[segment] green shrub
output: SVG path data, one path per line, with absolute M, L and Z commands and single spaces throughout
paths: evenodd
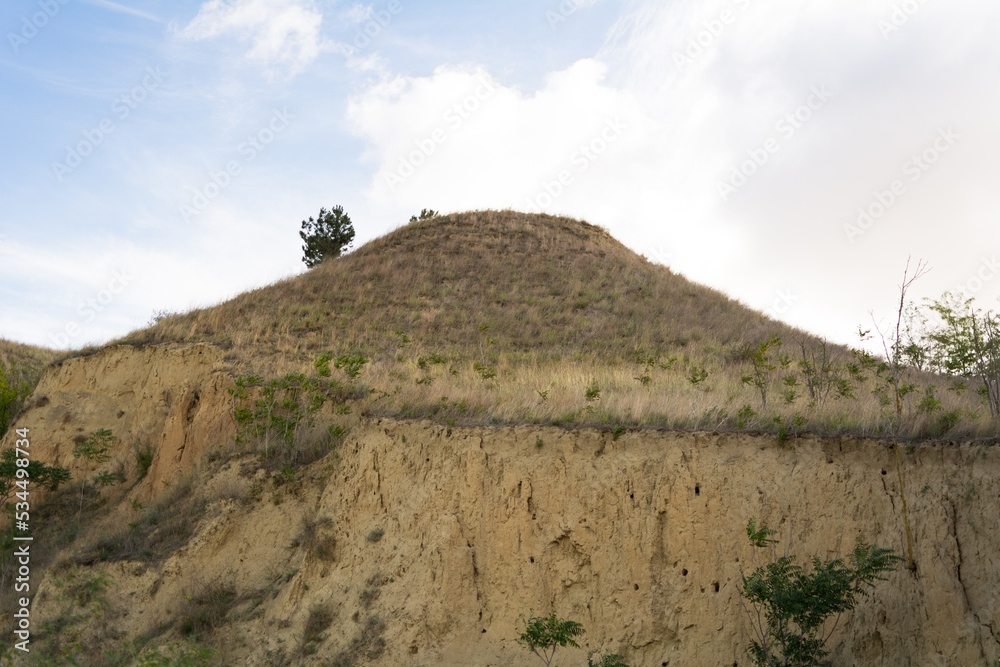
M 750 518 L 746 531 L 754 549 L 772 547 L 772 560 L 758 567 L 748 576 L 741 571 L 742 585 L 740 595 L 750 606 L 745 608 L 751 625 L 753 638 L 748 650 L 756 665 L 771 667 L 781 666 L 798 667 L 821 665 L 828 652 L 823 648 L 836 626 L 840 614 L 853 609 L 861 596 L 867 595 L 877 581 L 886 580 L 881 574 L 894 570 L 901 558 L 892 555 L 893 550 L 866 544 L 859 539 L 846 564 L 842 558 L 823 561 L 814 555 L 810 574 L 794 563 L 794 556 L 777 557 L 774 546 L 778 542 L 771 537 L 776 532 L 764 526 L 757 527 L 755 518 Z M 835 620 L 830 624 L 826 623 L 832 616 Z
M 705 368 L 699 367 L 693 367 L 687 377 L 688 381 L 694 386 L 699 386 L 702 382 L 708 378 L 709 374 Z
M 531 611 L 526 619 L 523 615 L 519 618 L 526 629 L 515 639 L 517 643 L 537 656 L 548 667 L 552 664 L 555 651 L 560 647 L 570 646 L 580 648 L 574 638 L 582 635 L 585 631 L 582 625 L 576 622 L 562 619 L 553 611 L 548 617 L 534 617 Z
M 141 480 L 146 476 L 152 464 L 154 456 L 154 452 L 152 447 L 148 442 L 142 445 L 137 441 L 133 444 L 133 449 L 138 472 L 138 479 Z
M 359 376 L 364 365 L 368 363 L 368 359 L 361 354 L 352 354 L 350 355 L 341 355 L 335 360 L 334 367 L 337 369 L 343 369 L 350 380 L 355 380 Z
M 314 604 L 309 608 L 309 612 L 303 632 L 302 644 L 303 650 L 311 644 L 317 644 L 322 641 L 324 632 L 329 628 L 334 619 L 334 613 L 329 604 Z
M 434 210 L 425 208 L 420 211 L 419 217 L 415 215 L 410 217 L 409 222 L 413 223 L 414 222 L 426 220 L 439 216 L 439 212 Z
M 592 655 L 588 655 L 588 667 L 629 667 L 629 665 L 624 662 L 624 658 L 618 654 L 606 653 L 601 655 L 597 662 L 594 661 Z
M 24 373 L 17 373 L 14 364 L 10 369 L 0 360 L 0 438 L 5 434 L 11 422 L 20 410 L 24 401 L 31 393 L 34 383 L 37 383 L 37 378 L 31 378 L 32 382 L 24 378 Z

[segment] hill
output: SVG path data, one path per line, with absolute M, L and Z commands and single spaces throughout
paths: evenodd
M 298 276 L 244 294 L 213 307 L 168 316 L 116 342 L 140 346 L 170 342 L 208 342 L 225 346 L 234 371 L 270 377 L 309 372 L 321 353 L 363 355 L 369 363 L 361 379 L 374 395 L 357 406 L 366 416 L 433 417 L 451 423 L 569 423 L 706 429 L 811 429 L 829 433 L 926 436 L 995 434 L 995 426 L 976 409 L 975 397 L 942 396 L 941 411 L 964 410 L 962 424 L 918 412 L 913 396 L 908 399 L 905 425 L 887 410 L 885 380 L 872 360 L 771 319 L 713 289 L 692 282 L 626 248 L 603 229 L 580 220 L 507 211 L 482 211 L 436 217 L 411 223 Z M 761 359 L 768 368 L 751 382 L 753 351 L 773 337 L 781 339 Z M 914 387 L 924 391 L 933 379 L 914 372 Z
M 314 270 L 267 287 L 251 291 L 217 306 L 165 318 L 151 327 L 132 333 L 121 342 L 214 342 L 232 346 L 237 354 L 300 356 L 321 350 L 362 351 L 369 355 L 392 354 L 401 329 L 412 340 L 461 356 L 471 356 L 480 345 L 479 325 L 488 326 L 504 350 L 529 354 L 534 359 L 588 358 L 606 360 L 628 358 L 635 345 L 660 350 L 704 339 L 729 348 L 772 333 L 791 334 L 789 327 L 773 321 L 714 290 L 696 284 L 634 253 L 600 228 L 579 220 L 506 211 L 486 211 L 443 216 L 408 224 Z
M 554 611 L 587 627 L 580 650 L 561 652 L 560 663 L 584 664 L 588 651 L 620 653 L 631 664 L 746 664 L 747 620 L 740 596 L 742 574 L 757 557 L 744 538 L 749 516 L 777 529 L 791 554 L 831 556 L 856 539 L 879 542 L 907 561 L 834 628 L 832 664 L 984 664 L 997 660 L 998 570 L 984 554 L 996 553 L 997 448 L 980 438 L 956 443 L 956 437 L 996 433 L 979 395 L 907 368 L 905 402 L 897 414 L 885 365 L 879 360 L 788 328 L 640 257 L 591 224 L 560 218 L 483 211 L 413 223 L 303 274 L 207 309 L 167 317 L 113 345 L 50 363 L 1 447 L 29 451 L 33 463 L 65 469 L 71 479 L 55 490 L 32 481 L 30 516 L 16 530 L 30 533 L 32 652 L 46 664 L 337 665 L 522 665 L 529 656 L 514 643 L 522 613 Z M 10 521 L 0 535 L 0 663 L 17 653 L 11 640 L 26 603 L 12 586 L 22 564 L 14 556 L 15 524 Z M 18 368 L 44 362 L 48 352 L 11 346 Z M 5 471 L 9 499 L 19 466 Z

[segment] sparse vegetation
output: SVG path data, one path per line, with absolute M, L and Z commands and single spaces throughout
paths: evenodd
M 755 665 L 771 667 L 803 667 L 821 664 L 828 652 L 825 648 L 841 614 L 854 608 L 862 596 L 867 596 L 877 581 L 885 580 L 884 573 L 891 572 L 902 559 L 893 555 L 893 550 L 866 544 L 859 539 L 847 562 L 840 558 L 825 560 L 813 556 L 811 573 L 795 564 L 793 555 L 777 556 L 775 531 L 762 525 L 758 527 L 755 518 L 750 518 L 745 532 L 753 545 L 755 562 L 758 549 L 771 549 L 771 560 L 757 567 L 749 576 L 741 571 L 742 585 L 740 594 L 751 628 L 753 638 L 748 650 Z
M 40 379 L 44 367 L 54 359 L 54 351 L 11 342 L 0 338 L 0 438 L 4 435 L 13 423 L 14 418 L 18 415 Z
M 367 360 L 361 355 L 340 355 L 333 366 L 343 371 L 348 381 L 348 387 L 335 379 L 330 379 L 332 354 L 324 353 L 317 358 L 313 365 L 317 374 L 310 378 L 301 373 L 289 373 L 284 376 L 267 380 L 256 374 L 246 374 L 235 377 L 234 386 L 228 390 L 232 400 L 232 417 L 235 424 L 234 441 L 236 445 L 257 444 L 263 449 L 265 468 L 274 463 L 289 465 L 303 464 L 315 460 L 327 452 L 329 445 L 341 439 L 348 432 L 338 425 L 328 426 L 329 440 L 325 443 L 318 442 L 314 433 L 311 439 L 306 436 L 315 425 L 315 415 L 329 399 L 343 406 L 351 392 L 350 387 L 360 374 Z M 278 458 L 272 459 L 272 448 L 279 445 Z
M 358 664 L 364 664 L 362 660 L 373 660 L 381 656 L 386 647 L 386 641 L 382 636 L 386 627 L 385 622 L 376 615 L 369 615 L 362 621 L 355 619 L 361 624 L 359 630 L 350 641 L 347 646 L 335 654 L 328 663 L 331 667 L 353 667 Z
M 109 460 L 111 445 L 118 440 L 109 429 L 99 429 L 80 441 L 73 451 L 73 457 L 84 460 L 84 472 L 83 479 L 79 481 L 80 495 L 80 505 L 78 515 L 83 509 L 83 505 L 86 494 L 85 490 L 88 483 L 87 478 L 91 464 L 99 465 Z M 107 477 L 94 480 L 99 483 L 109 481 Z
M 76 562 L 87 565 L 104 561 L 137 560 L 151 562 L 161 562 L 174 551 L 188 542 L 206 509 L 206 499 L 194 491 L 195 478 L 191 476 L 174 486 L 151 507 L 144 510 L 140 517 L 124 528 L 97 538 L 83 546 L 72 559 Z
M 410 218 L 410 223 L 421 221 L 428 220 L 438 216 L 439 214 L 438 212 L 431 209 L 423 208 L 420 213 L 419 216 L 415 215 Z
M 144 478 L 152 465 L 154 455 L 154 451 L 152 447 L 148 442 L 141 445 L 138 441 L 133 444 L 133 451 L 137 467 L 138 477 L 139 481 Z
M 228 614 L 238 600 L 235 588 L 229 585 L 219 584 L 211 584 L 203 586 L 195 593 L 187 597 L 187 607 L 179 613 L 178 630 L 183 636 L 198 639 L 203 639 L 215 629 L 225 623 Z
M 306 274 L 242 295 L 218 306 L 166 317 L 123 342 L 210 341 L 226 345 L 238 371 L 270 378 L 312 372 L 317 355 L 326 352 L 328 368 L 342 355 L 362 355 L 367 361 L 350 396 L 355 415 L 433 419 L 458 425 L 530 422 L 582 426 L 618 423 L 628 428 L 719 429 L 755 428 L 778 432 L 774 416 L 787 425 L 797 416 L 807 419 L 810 432 L 876 437 L 924 438 L 950 426 L 948 437 L 996 436 L 998 428 L 981 396 L 970 391 L 938 392 L 941 410 L 932 417 L 906 410 L 900 421 L 890 411 L 895 402 L 891 370 L 868 352 L 866 358 L 769 319 L 714 291 L 689 282 L 663 266 L 646 262 L 594 225 L 564 218 L 491 211 L 422 218 Z M 918 368 L 904 355 L 899 384 L 903 401 L 921 394 L 935 379 L 929 362 Z M 757 375 L 747 351 L 777 338 L 787 346 L 764 350 L 772 370 Z M 595 381 L 601 390 L 599 407 L 585 395 Z M 960 419 L 939 421 L 939 416 L 957 410 Z M 760 414 L 737 416 L 748 403 Z M 714 408 L 710 426 L 703 417 Z M 904 395 L 912 383 L 916 394 Z
M 317 646 L 324 638 L 324 634 L 333 622 L 335 615 L 329 604 L 315 604 L 310 606 L 302 637 L 301 652 L 307 655 L 315 652 Z
M 598 656 L 595 662 L 593 654 L 588 655 L 588 667 L 629 667 L 622 656 L 608 652 Z

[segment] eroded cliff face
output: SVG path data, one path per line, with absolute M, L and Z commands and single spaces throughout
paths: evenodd
M 770 436 L 642 431 L 622 434 L 532 426 L 465 428 L 381 419 L 360 419 L 338 450 L 279 485 L 248 456 L 206 464 L 202 453 L 228 443 L 231 431 L 225 389 L 231 381 L 220 369 L 218 350 L 195 348 L 109 351 L 50 370 L 35 394 L 37 404 L 18 423 L 32 427 L 33 445 L 49 463 L 72 464 L 72 437 L 116 423 L 123 462 L 132 439 L 148 438 L 158 448 L 152 475 L 125 495 L 99 532 L 123 523 L 131 498 L 155 499 L 163 484 L 200 469 L 192 493 L 204 494 L 209 505 L 192 539 L 162 563 L 121 562 L 92 565 L 113 578 L 106 621 L 130 637 L 169 624 L 192 594 L 223 581 L 239 598 L 216 637 L 225 665 L 324 664 L 334 656 L 356 655 L 359 665 L 526 665 L 535 659 L 515 644 L 518 615 L 553 610 L 586 626 L 581 650 L 560 652 L 560 665 L 586 664 L 586 650 L 618 652 L 634 665 L 747 665 L 748 626 L 738 593 L 741 571 L 756 566 L 744 530 L 751 515 L 779 530 L 782 549 L 801 556 L 847 554 L 858 537 L 908 554 L 899 479 L 902 475 L 916 571 L 900 567 L 841 622 L 832 642 L 834 665 L 986 665 L 1000 657 L 1000 512 L 1000 448 L 972 443 L 922 444 L 896 452 L 883 442 L 844 438 L 800 438 L 784 449 Z M 325 605 L 333 617 L 310 656 L 300 651 L 306 621 L 316 605 Z M 34 603 L 39 620 L 60 613 L 51 575 L 42 583 Z
M 154 451 L 153 463 L 135 496 L 144 501 L 202 461 L 208 445 L 228 442 L 233 430 L 228 389 L 233 383 L 222 362 L 224 351 L 215 346 L 198 344 L 186 346 L 169 345 L 140 348 L 125 346 L 108 348 L 89 356 L 70 359 L 48 368 L 32 395 L 29 408 L 18 421 L 18 427 L 28 427 L 43 447 L 45 462 L 70 469 L 75 475 L 82 472 L 84 463 L 72 455 L 77 443 L 98 429 L 110 429 L 120 442 L 106 468 L 114 470 L 120 463 L 128 473 L 135 470 L 134 446 L 151 445 Z

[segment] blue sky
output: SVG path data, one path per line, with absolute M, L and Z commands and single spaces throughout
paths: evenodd
M 927 259 L 934 269 L 913 288 L 917 298 L 960 288 L 990 308 L 1000 293 L 996 188 L 1000 132 L 997 128 L 1000 7 L 984 0 L 850 0 L 813 2 L 586 0 L 495 2 L 340 2 L 313 0 L 158 1 L 154 0 L 15 0 L 0 8 L 0 119 L 0 337 L 62 348 L 102 342 L 145 324 L 154 313 L 207 305 L 304 270 L 297 230 L 302 219 L 340 203 L 353 218 L 359 244 L 398 226 L 424 206 L 444 211 L 508 207 L 571 215 L 602 225 L 637 252 L 791 323 L 845 343 L 859 325 L 889 316 L 907 255 Z

